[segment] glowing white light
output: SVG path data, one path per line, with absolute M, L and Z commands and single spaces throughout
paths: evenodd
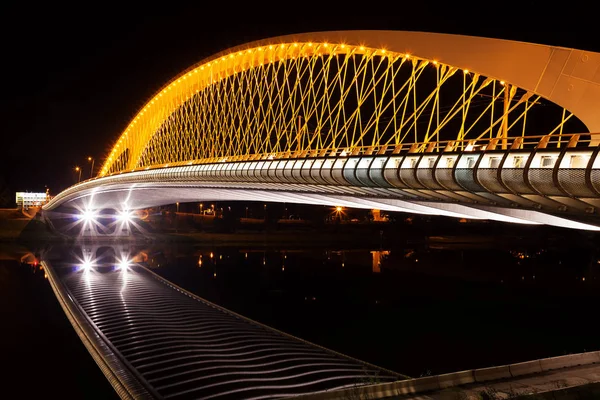
M 90 261 L 92 260 L 84 260 L 81 265 L 81 269 L 85 272 L 89 271 L 92 269 L 93 263 Z
M 80 214 L 79 218 L 83 220 L 85 222 L 89 222 L 94 221 L 95 217 L 95 212 L 92 210 L 87 209 L 81 214 Z
M 124 259 L 119 262 L 118 267 L 121 270 L 126 271 L 130 265 L 130 262 L 126 259 Z
M 127 223 L 131 222 L 133 215 L 131 211 L 127 210 L 123 210 L 117 215 L 117 219 L 120 221 Z

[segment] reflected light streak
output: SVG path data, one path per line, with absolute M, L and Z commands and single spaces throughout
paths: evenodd
M 78 259 L 79 263 L 77 264 L 76 265 L 76 270 L 79 271 L 83 271 L 84 273 L 88 273 L 93 270 L 93 267 L 98 264 L 96 264 L 96 260 L 92 260 L 91 255 L 86 255 L 85 253 L 83 259 Z
M 127 259 L 124 259 L 120 261 L 118 265 L 118 269 L 119 269 L 123 271 L 127 271 L 129 269 L 130 263 Z

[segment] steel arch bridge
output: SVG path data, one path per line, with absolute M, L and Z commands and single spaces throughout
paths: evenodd
M 227 50 L 202 61 L 180 74 L 151 97 L 116 140 L 97 177 L 62 191 L 43 208 L 50 212 L 68 206 L 83 210 L 140 208 L 183 201 L 216 200 L 258 200 L 325 204 L 530 223 L 541 223 L 583 229 L 597 229 L 595 219 L 600 201 L 600 134 L 600 54 L 579 50 L 494 39 L 431 33 L 391 31 L 344 31 L 300 34 L 267 39 Z

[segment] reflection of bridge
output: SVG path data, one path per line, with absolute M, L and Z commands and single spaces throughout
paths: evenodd
M 499 40 L 425 33 L 356 31 L 309 34 L 277 38 L 231 49 L 204 61 L 181 74 L 150 99 L 117 140 L 98 177 L 72 187 L 59 194 L 43 209 L 59 213 L 72 207 L 91 217 L 101 209 L 127 210 L 177 202 L 208 200 L 252 200 L 334 205 L 524 223 L 537 223 L 584 229 L 599 229 L 595 219 L 600 201 L 600 139 L 590 132 L 600 132 L 600 84 L 594 72 L 600 67 L 600 54 L 568 49 Z
M 121 398 L 276 398 L 365 384 L 375 376 L 382 381 L 394 381 L 404 377 L 325 349 L 254 322 L 195 296 L 159 277 L 143 266 L 144 254 L 133 255 L 123 246 L 86 246 L 75 248 L 73 253 L 56 263 L 46 258 L 42 261 L 58 299 L 80 337 Z

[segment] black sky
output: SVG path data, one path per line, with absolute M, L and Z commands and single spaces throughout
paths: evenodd
M 87 9 L 57 8 L 40 9 L 36 7 L 33 14 L 28 4 L 6 6 L 1 24 L 3 88 L 1 109 L 0 188 L 13 192 L 17 190 L 42 191 L 46 184 L 54 195 L 76 180 L 74 165 L 86 166 L 81 178 L 89 177 L 89 164 L 84 160 L 88 155 L 95 156 L 98 168 L 111 143 L 150 95 L 179 72 L 202 59 L 226 48 L 263 38 L 301 32 L 350 29 L 375 29 L 412 30 L 485 36 L 600 51 L 600 36 L 592 30 L 583 30 L 584 24 L 565 24 L 565 16 L 558 12 L 552 17 L 520 23 L 514 20 L 503 22 L 502 17 L 474 19 L 454 9 L 436 10 L 424 3 L 376 13 L 365 11 L 356 15 L 342 15 L 333 9 L 290 14 L 286 7 L 296 7 L 291 3 L 281 3 L 281 13 L 252 15 L 244 12 L 232 13 L 233 3 L 223 4 L 222 8 L 176 8 L 168 3 L 161 3 L 164 10 L 143 15 L 143 10 L 127 11 L 117 8 L 101 9 L 89 4 Z

